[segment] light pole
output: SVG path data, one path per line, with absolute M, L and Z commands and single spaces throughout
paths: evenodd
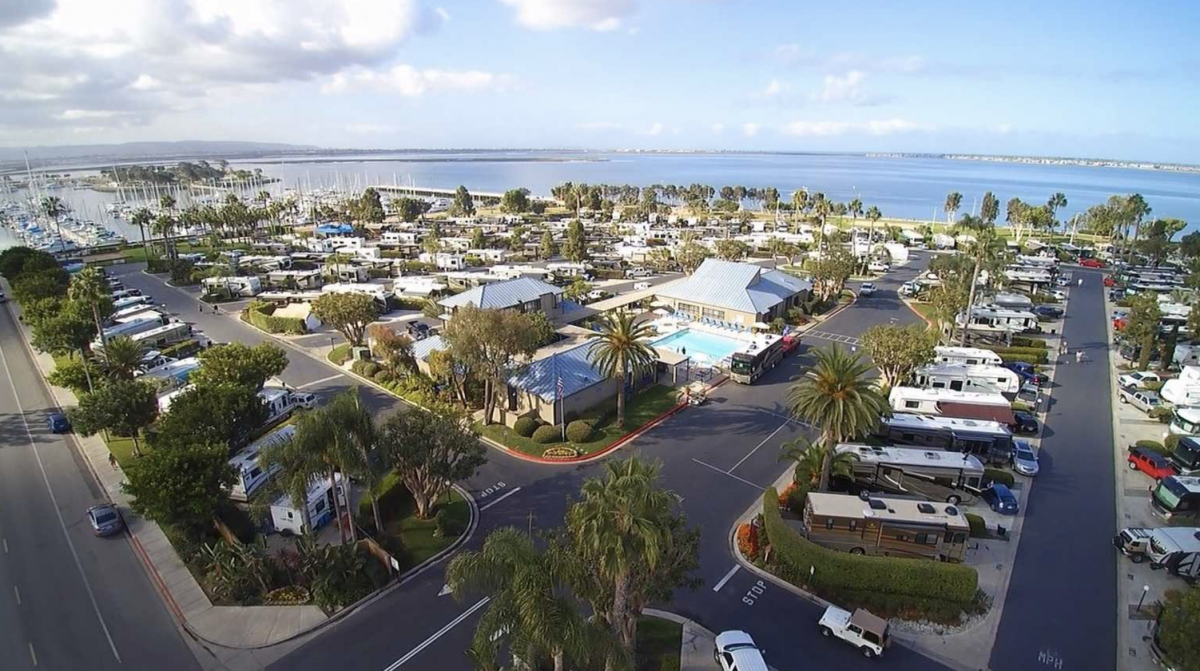
M 1144 585 L 1143 587 L 1141 596 L 1137 607 L 1137 611 L 1141 612 L 1144 600 L 1150 589 L 1150 585 Z

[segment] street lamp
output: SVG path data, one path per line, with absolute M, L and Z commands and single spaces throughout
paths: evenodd
M 1144 585 L 1140 599 L 1137 607 L 1137 611 L 1141 612 L 1144 600 L 1150 589 L 1150 585 Z

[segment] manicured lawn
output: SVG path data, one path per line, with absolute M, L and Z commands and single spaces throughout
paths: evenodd
M 931 322 L 936 324 L 938 320 L 934 313 L 935 308 L 931 303 L 913 302 L 909 302 L 909 305 L 919 314 Z
M 590 454 L 603 449 L 677 405 L 678 390 L 662 385 L 656 385 L 627 399 L 626 407 L 625 428 L 620 430 L 616 425 L 615 400 L 608 401 L 584 414 L 583 419 L 604 418 L 597 427 L 593 441 L 576 444 L 561 442 L 542 444 L 518 435 L 509 428 L 501 424 L 478 427 L 485 436 L 508 447 L 533 456 L 541 456 L 547 448 L 567 446 L 573 447 L 581 454 Z
M 667 620 L 643 615 L 638 621 L 636 659 L 635 671 L 679 671 L 682 636 L 682 624 Z
M 134 452 L 134 444 L 132 438 L 115 436 L 110 433 L 106 444 L 110 452 L 115 455 L 120 466 L 123 469 L 135 459 Z M 143 439 L 139 444 L 144 454 L 148 446 Z
M 345 344 L 335 346 L 327 356 L 328 360 L 336 365 L 341 365 L 351 356 L 351 345 L 347 343 Z
M 417 518 L 415 502 L 403 484 L 393 474 L 386 477 L 385 490 L 380 499 L 380 506 L 385 528 L 382 541 L 401 564 L 401 572 L 420 564 L 452 544 L 467 527 L 470 517 L 469 505 L 456 491 L 450 490 L 439 502 L 436 510 L 446 509 L 452 533 L 444 537 L 435 535 L 437 524 L 434 518 L 424 520 Z M 359 513 L 365 520 L 373 520 L 369 502 L 365 500 L 360 503 Z

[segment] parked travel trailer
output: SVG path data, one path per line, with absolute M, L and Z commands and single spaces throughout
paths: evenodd
M 165 388 L 170 389 L 177 388 L 186 384 L 191 374 L 200 367 L 200 361 L 196 356 L 168 362 L 145 371 L 139 379 L 159 385 L 160 389 Z
M 1178 377 L 1167 380 L 1159 390 L 1159 394 L 1163 401 L 1178 407 L 1189 407 L 1200 406 L 1200 366 L 1187 365 L 1183 367 Z
M 291 439 L 296 431 L 294 425 L 289 425 L 266 435 L 240 451 L 228 461 L 236 473 L 236 479 L 230 490 L 229 497 L 236 501 L 247 501 L 259 489 L 270 481 L 278 472 L 278 468 L 261 463 L 261 453 L 264 449 Z
M 1004 362 L 1001 356 L 995 352 L 987 349 L 967 347 L 937 346 L 935 350 L 935 361 L 941 363 L 952 363 L 972 365 L 984 364 L 988 365 L 999 366 Z
M 1014 421 L 1011 403 L 1006 397 L 997 393 L 962 391 L 940 388 L 929 389 L 913 387 L 897 386 L 889 392 L 889 402 L 894 411 L 996 421 L 1010 426 Z
M 275 530 L 283 534 L 303 535 L 320 528 L 334 519 L 334 494 L 328 477 L 319 477 L 312 481 L 308 490 L 305 504 L 303 509 L 286 494 L 278 498 L 270 507 L 272 524 Z M 348 503 L 341 473 L 336 473 L 335 480 L 339 505 L 344 509 Z M 308 524 L 305 524 L 305 511 L 307 512 Z
M 996 293 L 987 303 L 998 307 L 1010 309 L 1025 310 L 1032 309 L 1033 303 L 1030 298 L 1022 294 L 1004 293 Z
M 1178 435 L 1186 437 L 1200 435 L 1200 407 L 1176 407 L 1166 435 Z
M 134 318 L 104 329 L 103 334 L 105 340 L 120 336 L 129 337 L 158 328 L 168 323 L 168 318 L 160 313 L 155 312 L 151 314 Z M 93 348 L 98 346 L 102 348 L 101 340 L 97 339 L 93 344 Z
M 160 414 L 169 412 L 173 400 L 174 400 L 194 387 L 190 384 L 158 396 L 157 401 Z
M 296 400 L 290 390 L 278 387 L 264 387 L 258 394 L 267 408 L 268 416 L 265 424 L 270 425 L 282 420 L 291 414 L 297 407 Z
M 109 323 L 113 325 L 130 321 L 135 319 L 160 315 L 158 306 L 148 302 L 144 302 L 125 307 L 112 313 L 109 318 Z
M 1184 578 L 1189 581 L 1194 581 L 1200 574 L 1200 529 L 1193 527 L 1167 527 L 1153 529 L 1151 532 L 1147 552 L 1151 560 L 1151 568 L 1165 568 L 1170 573 Z
M 881 491 L 890 494 L 956 504 L 973 500 L 979 495 L 985 468 L 976 456 L 957 452 L 893 446 L 880 447 L 863 444 L 845 443 L 836 446 L 835 451 L 839 454 L 848 454 L 852 459 L 851 471 L 852 485 L 851 493 Z
M 1037 315 L 1028 311 L 1008 309 L 990 306 L 979 306 L 972 310 L 969 322 L 969 330 L 979 332 L 1013 333 L 1040 332 L 1040 328 Z M 963 326 L 964 318 L 961 313 L 957 318 L 958 325 Z
M 145 350 L 154 349 L 161 349 L 170 345 L 186 341 L 192 337 L 192 329 L 190 324 L 179 321 L 173 321 L 148 331 L 145 331 L 132 336 L 131 339 Z
M 914 386 L 922 388 L 939 389 L 949 389 L 955 391 L 968 391 L 1014 395 L 1021 389 L 1021 378 L 1016 372 L 998 366 L 942 363 L 925 366 L 917 369 L 912 376 Z
M 1013 448 L 1013 437 L 1011 431 L 1004 425 L 997 422 L 904 413 L 894 413 L 892 417 L 883 419 L 877 432 L 881 437 L 903 445 L 917 445 L 973 454 L 990 463 L 1005 463 L 1009 461 Z
M 231 297 L 242 297 L 247 298 L 256 296 L 262 291 L 261 280 L 255 276 L 231 276 L 227 277 L 212 277 L 203 279 L 202 284 L 205 294 L 212 295 L 223 295 Z
M 965 517 L 955 506 L 906 499 L 864 498 L 848 495 L 812 492 L 808 494 L 803 516 L 804 521 L 803 532 L 810 541 L 829 548 L 860 554 L 961 561 L 965 553 L 970 527 Z
M 139 305 L 148 305 L 152 304 L 153 300 L 150 296 L 141 295 L 137 296 L 129 296 L 114 300 L 112 304 L 114 312 L 114 314 L 124 309 Z

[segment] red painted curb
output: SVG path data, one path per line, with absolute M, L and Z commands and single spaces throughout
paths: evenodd
M 154 564 L 146 552 L 140 541 L 132 531 L 128 531 L 128 537 L 131 544 L 134 548 L 136 554 L 168 606 L 178 620 L 181 626 L 186 629 L 188 625 L 187 619 L 173 597 Z

